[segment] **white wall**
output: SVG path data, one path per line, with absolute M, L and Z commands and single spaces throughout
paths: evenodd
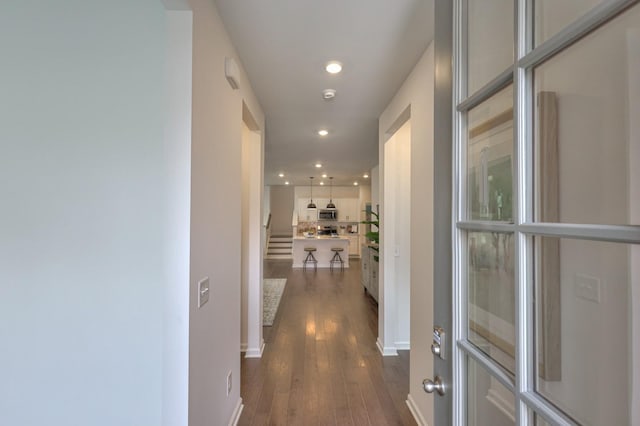
M 335 186 L 335 184 L 331 190 L 333 198 L 359 198 L 359 186 Z M 318 198 L 324 198 L 329 199 L 330 193 L 329 185 L 319 186 L 317 182 L 314 182 L 312 191 L 314 200 Z M 311 194 L 309 185 L 304 186 L 295 186 L 294 189 L 295 199 L 302 198 L 309 198 Z
M 193 94 L 191 273 L 190 371 L 189 392 L 189 422 L 191 426 L 220 425 L 228 423 L 240 401 L 240 377 L 241 255 L 241 152 L 243 109 L 244 102 L 260 128 L 264 129 L 264 116 L 252 92 L 241 63 L 229 39 L 213 2 L 206 0 L 192 0 L 191 5 L 194 13 Z M 224 76 L 224 57 L 234 57 L 242 73 L 239 90 L 233 91 Z M 204 276 L 210 277 L 210 302 L 198 311 L 196 300 L 196 284 Z M 232 372 L 233 388 L 230 395 L 226 396 L 226 378 L 228 372 Z
M 0 49 L 2 56 L 0 119 L 0 191 L 2 202 L 0 214 L 0 425 L 161 425 L 162 418 L 163 383 L 164 311 L 165 292 L 169 287 L 166 265 L 171 226 L 182 226 L 167 206 L 175 178 L 166 172 L 176 160 L 166 155 L 175 147 L 164 146 L 165 11 L 162 3 L 125 1 L 93 2 L 27 0 L 4 5 L 0 18 Z M 182 177 L 186 164 L 180 163 L 176 173 Z
M 411 123 L 411 262 L 410 274 L 411 278 L 410 319 L 411 348 L 410 365 L 410 387 L 409 402 L 427 424 L 433 425 L 433 396 L 425 393 L 422 389 L 422 380 L 433 371 L 433 357 L 430 351 L 431 333 L 433 326 L 433 313 L 430 308 L 433 304 L 433 257 L 434 253 L 433 238 L 433 102 L 434 68 L 433 45 L 431 44 L 407 79 L 392 100 L 380 118 L 379 123 L 381 141 L 380 162 L 379 169 L 384 172 L 383 140 L 384 134 L 410 105 L 412 118 Z M 372 201 L 376 193 L 372 181 Z M 384 200 L 380 200 L 380 205 L 384 204 Z
M 359 194 L 359 208 L 360 212 L 364 212 L 366 209 L 366 204 L 371 204 L 371 185 L 360 185 L 359 188 L 360 189 Z
M 376 166 L 371 169 L 370 178 L 371 176 L 371 198 L 372 210 L 377 212 L 377 208 L 379 207 L 380 203 L 380 170 L 380 166 Z
M 276 185 L 271 187 L 271 207 L 272 219 L 271 224 L 272 234 L 290 234 L 292 231 L 292 222 L 293 212 L 295 208 L 294 188 L 292 186 Z
M 167 190 L 166 205 L 168 216 L 165 241 L 165 267 L 168 281 L 165 289 L 164 302 L 163 381 L 162 412 L 162 424 L 166 426 L 188 425 L 189 325 L 189 281 L 191 156 L 192 48 L 193 16 L 190 10 L 167 10 L 167 55 L 165 60 L 167 71 L 166 78 L 167 83 L 165 134 L 165 156 L 171 161 L 165 161 L 165 167 L 169 182 Z M 173 4 L 174 8 L 183 8 L 185 5 Z

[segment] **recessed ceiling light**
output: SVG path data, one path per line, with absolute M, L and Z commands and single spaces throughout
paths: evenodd
M 368 174 L 364 174 L 363 177 L 364 178 L 366 179 L 370 177 L 369 176 Z
M 342 71 L 342 65 L 340 62 L 336 61 L 331 61 L 327 63 L 326 67 L 326 71 L 332 74 L 336 74 Z
M 284 173 L 279 173 L 278 176 L 282 178 L 283 176 L 284 178 Z
M 321 136 L 327 136 L 329 132 L 326 129 L 322 129 L 318 131 L 318 134 Z
M 358 186 L 359 185 L 357 181 L 353 183 L 354 186 Z
M 315 166 L 317 168 L 321 168 L 322 166 L 322 164 L 320 163 L 316 163 Z
M 320 184 L 322 187 L 324 184 L 324 182 L 321 181 Z
M 290 184 L 288 180 L 287 182 L 286 180 L 285 185 L 289 185 Z
M 332 100 L 336 95 L 336 90 L 334 89 L 326 89 L 322 91 L 323 95 L 323 99 L 328 100 Z
M 322 178 L 327 178 L 327 174 L 322 174 Z

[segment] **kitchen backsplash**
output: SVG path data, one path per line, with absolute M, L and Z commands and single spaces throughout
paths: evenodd
M 336 227 L 339 234 L 358 234 L 359 229 L 359 225 L 357 223 L 331 222 L 331 225 Z M 297 231 L 297 235 L 301 235 L 307 232 L 317 233 L 318 225 L 322 228 L 324 226 L 328 224 L 325 222 L 298 222 Z

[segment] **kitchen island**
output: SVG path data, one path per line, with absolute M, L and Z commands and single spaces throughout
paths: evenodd
M 293 268 L 302 268 L 304 260 L 308 253 L 304 251 L 305 247 L 315 247 L 316 251 L 313 254 L 317 261 L 317 268 L 329 268 L 331 259 L 335 253 L 330 250 L 335 247 L 341 247 L 343 250 L 340 254 L 344 262 L 344 267 L 349 268 L 349 238 L 344 237 L 320 236 L 309 237 L 297 236 L 293 238 L 292 255 L 293 253 Z M 307 267 L 314 267 L 310 263 Z

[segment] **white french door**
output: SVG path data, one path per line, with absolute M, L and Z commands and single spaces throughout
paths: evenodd
M 451 378 L 444 377 L 448 394 L 443 398 L 436 397 L 436 425 L 640 425 L 640 158 L 640 5 L 637 1 L 559 0 L 455 0 L 453 10 L 453 184 L 453 244 L 451 304 L 434 309 L 451 313 Z M 446 288 L 447 282 L 436 282 L 437 288 Z M 437 374 L 447 369 L 436 363 Z M 448 416 L 439 414 L 444 403 Z

